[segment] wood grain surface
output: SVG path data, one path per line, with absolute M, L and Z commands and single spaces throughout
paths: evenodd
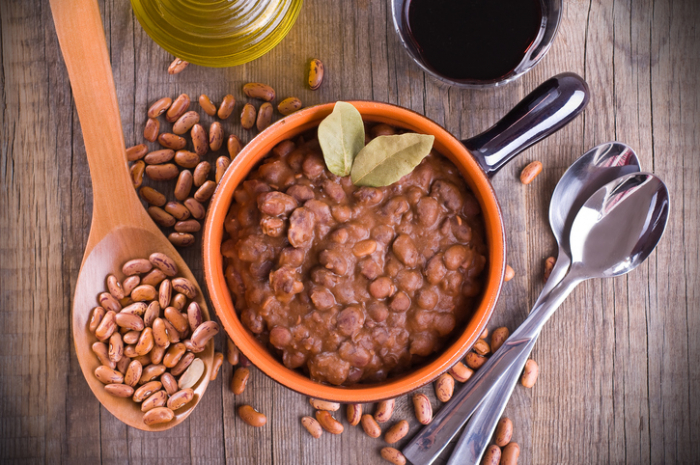
M 666 234 L 650 259 L 630 275 L 606 281 L 596 280 L 579 286 L 547 325 L 532 355 L 540 364 L 540 379 L 533 389 L 517 388 L 506 412 L 515 425 L 514 440 L 521 445 L 520 463 L 635 464 L 700 463 L 700 149 L 700 3 L 695 0 L 564 0 L 563 21 L 551 51 L 535 69 L 516 82 L 495 90 L 460 90 L 435 83 L 410 61 L 394 34 L 389 0 L 307 0 L 293 30 L 274 50 L 250 64 L 230 69 L 208 69 L 191 65 L 174 77 L 165 72 L 172 59 L 143 32 L 126 1 L 100 0 L 127 146 L 142 142 L 147 106 L 162 96 L 209 94 L 216 101 L 229 92 L 239 100 L 233 117 L 224 123 L 224 129 L 248 142 L 256 133 L 243 130 L 235 117 L 245 99 L 240 87 L 248 81 L 263 81 L 275 87 L 278 97 L 297 96 L 307 105 L 342 99 L 372 99 L 402 105 L 432 118 L 460 138 L 472 136 L 490 126 L 529 91 L 556 72 L 575 71 L 588 80 L 593 98 L 583 116 L 516 159 L 493 179 L 503 208 L 508 239 L 508 261 L 517 274 L 505 287 L 490 327 L 506 325 L 513 330 L 526 316 L 540 290 L 544 258 L 557 252 L 545 215 L 554 186 L 567 167 L 589 147 L 614 139 L 634 146 L 644 169 L 655 172 L 669 185 L 671 214 Z M 91 185 L 81 132 L 47 2 L 39 0 L 1 0 L 0 7 L 0 459 L 1 463 L 136 464 L 357 464 L 384 463 L 377 453 L 385 444 L 348 425 L 344 434 L 313 439 L 300 425 L 300 418 L 313 412 L 305 398 L 282 387 L 256 370 L 244 395 L 234 396 L 228 387 L 232 369 L 227 364 L 194 413 L 182 424 L 164 433 L 147 433 L 125 426 L 99 405 L 81 374 L 70 335 L 70 312 L 75 283 L 88 234 L 92 207 Z M 234 412 L 240 403 L 250 403 L 268 415 L 268 426 L 256 430 L 243 424 Z M 326 80 L 315 93 L 304 87 L 306 63 L 315 56 L 325 62 Z M 543 174 L 528 187 L 516 180 L 521 168 L 534 159 L 544 162 Z M 393 419 L 409 419 L 412 433 L 419 430 L 407 398 L 401 398 Z M 182 253 L 200 283 L 204 283 L 198 246 Z M 439 407 L 430 386 L 422 389 Z

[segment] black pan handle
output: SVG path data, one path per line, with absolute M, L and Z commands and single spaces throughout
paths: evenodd
M 588 85 L 581 77 L 573 73 L 563 73 L 553 77 L 546 81 L 529 94 L 506 115 L 493 126 L 484 132 L 462 142 L 476 158 L 485 172 L 490 177 L 519 153 L 552 134 L 573 120 L 586 106 L 590 98 Z

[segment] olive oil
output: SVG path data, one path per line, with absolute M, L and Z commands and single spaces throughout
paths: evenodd
M 410 0 L 405 11 L 409 33 L 424 62 L 437 73 L 449 79 L 487 81 L 504 77 L 517 67 L 538 35 L 542 22 L 542 8 L 539 0 Z
M 131 0 L 135 15 L 143 28 L 156 43 L 173 55 L 194 64 L 212 67 L 223 67 L 240 65 L 256 59 L 269 51 L 283 39 L 292 27 L 302 6 L 303 0 Z

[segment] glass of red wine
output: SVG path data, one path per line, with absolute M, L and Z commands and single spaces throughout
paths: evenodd
M 501 86 L 523 75 L 542 59 L 552 44 L 561 19 L 563 0 L 392 0 L 392 9 L 395 28 L 403 45 L 411 57 L 425 72 L 450 85 L 468 88 L 483 88 Z

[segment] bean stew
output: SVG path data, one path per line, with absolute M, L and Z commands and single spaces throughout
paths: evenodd
M 224 225 L 227 235 L 220 249 L 224 257 L 226 279 L 241 322 L 289 368 L 301 370 L 313 380 L 338 385 L 378 382 L 424 363 L 446 346 L 468 321 L 479 302 L 487 260 L 483 217 L 478 203 L 453 163 L 434 150 L 409 174 L 388 187 L 360 187 L 353 185 L 349 177 L 338 177 L 327 170 L 314 130 L 294 140 L 281 141 L 237 189 Z M 367 137 L 404 132 L 384 124 L 366 125 Z

